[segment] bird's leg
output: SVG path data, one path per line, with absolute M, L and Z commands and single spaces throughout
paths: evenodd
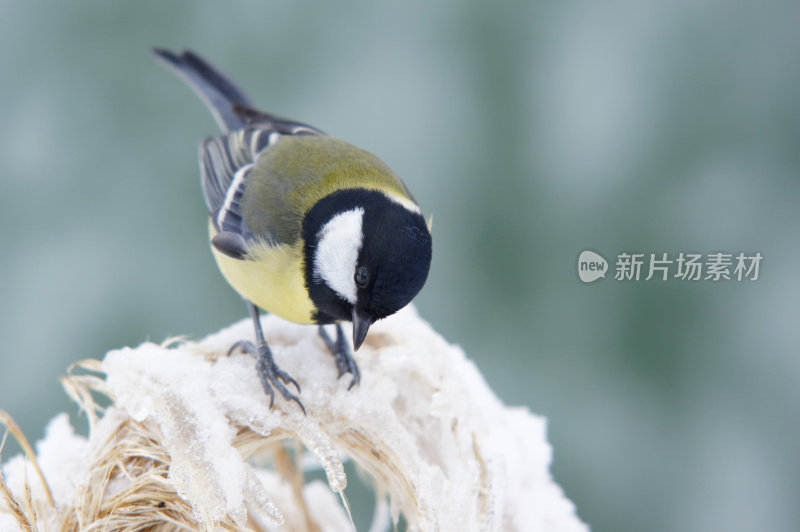
M 350 373 L 353 377 L 347 390 L 351 389 L 360 382 L 360 373 L 356 362 L 345 338 L 341 324 L 336 323 L 336 341 L 332 340 L 321 324 L 319 327 L 319 333 L 329 350 L 335 359 L 338 372 L 339 379 L 346 373 Z
M 273 387 L 277 389 L 286 400 L 294 401 L 300 407 L 304 414 L 306 413 L 304 406 L 298 398 L 287 389 L 286 385 L 290 384 L 295 386 L 299 395 L 301 390 L 297 381 L 284 371 L 279 368 L 275 362 L 271 351 L 264 337 L 260 322 L 259 309 L 253 304 L 248 301 L 248 308 L 255 327 L 256 344 L 247 340 L 238 341 L 230 348 L 228 355 L 238 349 L 256 358 L 256 367 L 263 389 L 270 398 L 270 409 L 274 403 L 274 392 Z

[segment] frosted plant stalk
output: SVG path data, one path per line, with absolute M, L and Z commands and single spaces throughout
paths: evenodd
M 478 371 L 459 348 L 447 343 L 410 307 L 375 325 L 357 356 L 362 372 L 361 386 L 347 391 L 348 378 L 338 382 L 334 362 L 314 329 L 267 316 L 262 321 L 279 365 L 300 381 L 307 417 L 292 403 L 277 399 L 271 411 L 249 356 L 224 354 L 235 341 L 253 336 L 247 319 L 195 343 L 145 344 L 108 353 L 103 361 L 86 361 L 80 366 L 100 375 L 79 374 L 64 378 L 65 388 L 90 415 L 90 437 L 76 435 L 65 414 L 55 417 L 33 456 L 13 458 L 3 465 L 5 491 L 0 490 L 0 530 L 20 530 L 10 500 L 41 530 L 131 530 L 153 525 L 158 530 L 300 530 L 349 531 L 353 528 L 338 498 L 348 485 L 343 462 L 349 458 L 370 475 L 378 500 L 371 531 L 389 530 L 401 513 L 412 531 L 469 531 L 582 532 L 588 530 L 549 473 L 551 458 L 544 419 L 523 408 L 506 407 L 493 394 Z M 306 482 L 302 469 L 316 463 L 326 471 L 328 487 L 319 481 Z M 51 503 L 31 464 L 36 459 L 55 500 Z M 92 393 L 110 396 L 113 405 L 102 411 L 94 401 Z

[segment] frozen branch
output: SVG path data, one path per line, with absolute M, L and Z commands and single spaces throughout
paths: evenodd
M 262 321 L 279 365 L 300 382 L 307 417 L 292 403 L 277 398 L 272 410 L 258 380 L 252 359 L 245 355 L 224 356 L 234 341 L 252 337 L 250 322 L 242 321 L 199 342 L 165 346 L 145 344 L 108 353 L 103 362 L 85 361 L 78 366 L 100 375 L 83 373 L 64 378 L 64 387 L 90 416 L 90 437 L 76 436 L 64 413 L 52 421 L 34 456 L 32 450 L 5 463 L 0 481 L 0 529 L 79 530 L 139 530 L 152 526 L 159 530 L 295 530 L 348 531 L 354 529 L 337 495 L 347 487 L 343 460 L 351 459 L 372 478 L 378 502 L 372 530 L 385 530 L 402 514 L 411 531 L 588 531 L 550 475 L 551 448 L 546 440 L 546 421 L 522 408 L 504 407 L 460 349 L 448 344 L 409 308 L 375 325 L 357 356 L 362 375 L 360 387 L 347 391 L 348 377 L 338 381 L 333 360 L 313 327 L 293 325 L 269 315 Z M 325 470 L 328 485 L 304 480 L 304 470 L 318 464 Z M 97 404 L 103 394 L 112 400 L 105 410 Z

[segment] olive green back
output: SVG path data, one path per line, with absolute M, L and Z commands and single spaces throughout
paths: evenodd
M 263 152 L 249 174 L 242 205 L 242 213 L 249 230 L 274 242 L 293 244 L 300 238 L 303 216 L 318 200 L 341 189 L 360 188 L 375 189 L 416 202 L 406 187 L 380 159 L 370 153 L 340 140 L 325 136 L 299 135 L 284 137 Z

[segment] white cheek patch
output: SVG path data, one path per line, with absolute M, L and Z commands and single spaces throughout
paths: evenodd
M 322 280 L 332 289 L 351 304 L 355 304 L 357 296 L 357 289 L 355 284 L 354 275 L 358 255 L 362 245 L 362 226 L 364 210 L 359 207 L 336 215 L 327 222 L 318 233 L 318 244 L 313 260 L 313 276 L 316 281 Z

